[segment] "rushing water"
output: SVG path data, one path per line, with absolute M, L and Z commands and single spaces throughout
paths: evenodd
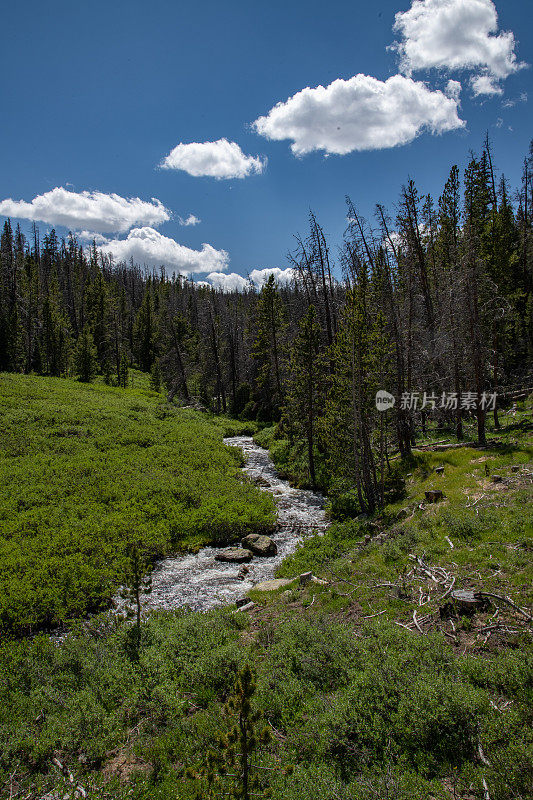
M 279 550 L 275 557 L 255 557 L 246 566 L 249 570 L 244 576 L 240 564 L 217 562 L 214 557 L 221 549 L 208 547 L 194 554 L 163 559 L 156 566 L 152 575 L 152 592 L 144 598 L 143 607 L 146 611 L 158 609 L 172 610 L 185 605 L 194 610 L 205 610 L 216 605 L 232 603 L 243 596 L 258 582 L 272 578 L 276 568 L 286 556 L 293 552 L 304 535 L 313 531 L 323 533 L 327 526 L 322 497 L 310 491 L 294 489 L 286 481 L 279 478 L 266 450 L 256 445 L 250 437 L 232 437 L 224 440 L 225 444 L 242 448 L 246 461 L 243 471 L 263 490 L 272 494 L 277 507 L 278 526 L 273 536 Z

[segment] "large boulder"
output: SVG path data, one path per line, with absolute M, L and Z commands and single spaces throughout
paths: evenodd
M 277 547 L 274 541 L 268 536 L 256 534 L 248 534 L 241 542 L 242 547 L 251 551 L 254 555 L 261 556 L 273 556 L 277 554 Z
M 251 561 L 253 557 L 253 553 L 250 550 L 236 547 L 237 548 L 230 548 L 219 553 L 215 557 L 216 560 L 223 562 L 227 562 L 242 563 Z

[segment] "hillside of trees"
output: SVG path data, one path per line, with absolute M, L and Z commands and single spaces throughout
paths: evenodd
M 387 463 L 392 451 L 408 456 L 429 415 L 442 430 L 451 430 L 460 440 L 465 438 L 465 420 L 475 415 L 477 442 L 484 444 L 486 413 L 493 413 L 496 430 L 499 417 L 486 401 L 490 395 L 531 384 L 530 369 L 533 346 L 533 148 L 524 160 L 521 186 L 512 187 L 497 173 L 488 137 L 479 155 L 472 154 L 463 175 L 454 165 L 438 199 L 421 195 L 412 179 L 402 187 L 394 214 L 378 204 L 373 221 L 364 220 L 347 197 L 347 227 L 342 243 L 331 243 L 312 212 L 307 236 L 298 236 L 288 259 L 295 272 L 292 285 L 278 286 L 272 276 L 259 291 L 223 293 L 161 270 L 147 271 L 133 264 L 114 264 L 95 247 L 84 250 L 73 235 L 60 240 L 53 229 L 41 238 L 36 227 L 30 241 L 7 220 L 2 231 L 0 261 L 0 370 L 91 379 L 98 371 L 110 383 L 126 386 L 131 365 L 152 374 L 152 385 L 165 387 L 169 398 L 261 423 L 276 422 L 285 437 L 305 443 L 308 484 L 336 492 L 355 485 L 360 509 L 372 511 L 385 503 Z M 395 408 L 383 415 L 376 410 L 376 390 L 386 389 L 396 397 Z

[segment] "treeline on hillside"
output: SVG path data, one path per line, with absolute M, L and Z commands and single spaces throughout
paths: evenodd
M 408 457 L 420 425 L 424 429 L 427 412 L 462 439 L 465 414 L 476 415 L 478 443 L 484 444 L 488 395 L 526 382 L 533 349 L 533 145 L 524 161 L 522 184 L 513 191 L 503 176 L 497 178 L 488 137 L 479 156 L 472 154 L 462 177 L 454 165 L 438 200 L 420 195 L 412 179 L 401 190 L 394 218 L 379 204 L 372 224 L 364 220 L 347 197 L 347 228 L 342 243 L 334 251 L 312 212 L 308 236 L 296 238 L 297 247 L 289 256 L 295 277 L 291 286 L 278 286 L 272 276 L 259 291 L 224 293 L 179 277 L 112 262 L 93 247 L 86 253 L 73 235 L 59 241 L 54 229 L 41 239 L 35 226 L 31 242 L 7 220 L 1 238 L 0 327 L 0 369 L 60 376 L 74 373 L 89 381 L 97 370 L 110 382 L 127 385 L 130 364 L 151 372 L 155 389 L 164 383 L 171 399 L 180 398 L 185 404 L 197 401 L 215 411 L 266 422 L 275 421 L 289 440 L 305 442 L 310 485 L 324 484 L 317 465 L 328 464 L 328 490 L 338 493 L 355 486 L 359 508 L 371 511 L 384 503 L 392 448 Z M 393 410 L 383 414 L 376 409 L 375 394 L 385 388 L 397 398 Z

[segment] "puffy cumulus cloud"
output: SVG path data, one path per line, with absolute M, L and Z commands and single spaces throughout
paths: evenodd
M 462 90 L 462 86 L 460 82 L 455 80 L 448 80 L 445 91 L 446 95 L 458 101 Z
M 463 127 L 465 123 L 458 117 L 458 99 L 439 91 L 432 91 L 423 83 L 401 75 L 394 75 L 384 82 L 370 76 L 359 74 L 347 80 L 337 79 L 326 87 L 305 88 L 284 102 L 278 103 L 270 112 L 253 123 L 255 130 L 266 138 L 276 140 L 290 139 L 293 153 L 299 156 L 321 149 L 328 154 L 345 154 L 355 151 L 372 150 L 392 147 L 410 142 L 425 129 L 437 134 Z
M 94 241 L 98 245 L 103 244 L 108 241 L 107 237 L 101 234 L 94 232 L 84 230 L 77 233 L 77 238 L 83 242 L 88 242 L 92 243 Z
M 295 272 L 292 268 L 282 269 L 278 267 L 272 267 L 270 268 L 255 269 L 250 272 L 248 279 L 236 273 L 227 274 L 219 272 L 213 272 L 208 275 L 206 280 L 195 281 L 197 285 L 214 288 L 224 291 L 248 291 L 252 289 L 260 289 L 272 273 L 279 284 L 289 284 L 294 278 Z
M 473 92 L 476 96 L 487 95 L 501 95 L 503 91 L 500 85 L 496 82 L 494 78 L 489 75 L 480 75 L 470 79 L 470 85 Z
M 73 230 L 84 229 L 98 233 L 125 233 L 135 225 L 159 225 L 169 220 L 171 215 L 159 200 L 153 198 L 149 201 L 144 201 L 137 197 L 125 198 L 115 194 L 107 194 L 96 191 L 73 192 L 61 187 L 57 187 L 52 190 L 36 197 L 30 202 L 7 199 L 0 202 L 0 215 L 33 220 L 66 227 Z
M 212 287 L 226 292 L 237 291 L 245 291 L 251 288 L 250 281 L 236 273 L 232 273 L 226 274 L 218 272 L 212 272 L 206 277 Z M 201 285 L 206 285 L 205 281 L 200 281 Z
M 194 226 L 200 224 L 201 220 L 193 214 L 189 214 L 186 218 L 178 217 L 178 221 L 181 226 Z
M 281 284 L 288 284 L 292 282 L 296 272 L 291 268 L 282 269 L 278 267 L 273 267 L 271 268 L 255 269 L 250 272 L 250 279 L 259 288 L 267 281 L 269 276 L 272 274 L 277 282 Z
M 510 31 L 498 33 L 498 16 L 492 0 L 413 0 L 411 7 L 407 12 L 398 12 L 395 17 L 394 31 L 402 38 L 394 47 L 400 54 L 402 70 L 409 74 L 413 71 L 434 68 L 459 69 L 482 69 L 483 77 L 490 76 L 496 80 L 503 79 L 523 66 L 516 58 L 514 34 Z M 494 83 L 483 81 L 473 88 L 478 93 L 495 94 Z M 490 91 L 482 92 L 483 86 Z
M 162 168 L 169 169 L 182 170 L 195 177 L 207 176 L 220 179 L 243 178 L 251 174 L 262 173 L 266 165 L 266 159 L 245 155 L 238 144 L 224 138 L 213 142 L 178 144 L 161 163 Z
M 135 263 L 152 267 L 158 267 L 162 265 L 182 274 L 195 273 L 205 273 L 214 270 L 225 270 L 229 261 L 228 253 L 223 250 L 217 250 L 210 245 L 204 243 L 201 250 L 194 250 L 180 244 L 173 239 L 163 235 L 151 227 L 142 227 L 132 229 L 126 238 L 110 240 L 98 247 L 102 253 L 109 254 L 118 262 L 133 260 Z

